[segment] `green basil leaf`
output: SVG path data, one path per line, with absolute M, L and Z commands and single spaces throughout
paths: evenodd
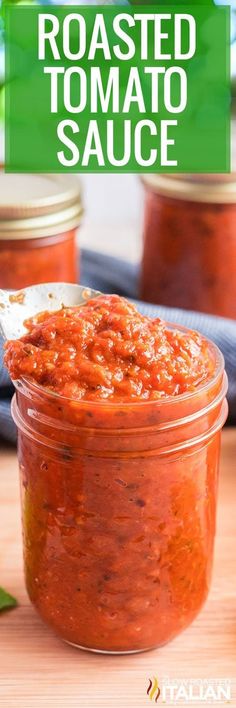
M 17 600 L 3 589 L 3 588 L 0 587 L 0 612 L 4 611 L 17 606 Z

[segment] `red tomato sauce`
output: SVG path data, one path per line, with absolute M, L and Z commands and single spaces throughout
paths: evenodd
M 43 619 L 65 640 L 86 648 L 110 652 L 139 651 L 163 644 L 175 636 L 193 620 L 207 596 L 210 581 L 214 541 L 220 432 L 225 416 L 223 365 L 216 348 L 196 333 L 172 329 L 162 322 L 141 316 L 133 305 L 116 296 L 100 296 L 80 308 L 66 309 L 54 314 L 43 313 L 27 324 L 28 333 L 18 341 L 6 345 L 6 362 L 13 379 L 21 378 L 13 406 L 13 415 L 18 427 L 18 448 L 22 492 L 25 574 L 29 596 Z
M 174 396 L 193 390 L 201 383 L 211 376 L 214 366 L 207 341 L 196 332 L 182 332 L 168 328 L 161 320 L 142 316 L 132 304 L 116 295 L 111 296 L 107 295 L 92 299 L 84 306 L 63 309 L 54 314 L 44 313 L 26 323 L 29 332 L 19 340 L 7 344 L 5 360 L 13 380 L 23 376 L 30 376 L 40 384 L 62 395 L 73 399 L 127 401 L 133 399 L 154 400 L 164 396 Z
M 236 248 L 235 244 L 236 210 L 235 204 L 219 204 L 200 202 L 168 197 L 146 189 L 144 233 L 144 244 L 141 273 L 140 296 L 143 300 L 161 305 L 170 306 L 199 311 L 236 319 Z
M 72 230 L 56 236 L 31 239 L 1 240 L 1 232 L 0 235 L 0 287 L 8 289 L 20 289 L 35 284 L 47 282 L 77 282 L 78 275 L 77 270 L 76 230 Z

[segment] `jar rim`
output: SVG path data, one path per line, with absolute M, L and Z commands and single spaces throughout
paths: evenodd
M 167 396 L 154 400 L 143 400 L 116 401 L 112 401 L 109 399 L 98 400 L 74 399 L 51 390 L 39 384 L 32 379 L 24 377 L 13 383 L 17 389 L 21 381 L 30 389 L 41 395 L 47 396 L 55 400 L 69 401 L 79 405 L 84 409 L 92 406 L 97 409 L 102 408 L 104 410 L 109 407 L 113 410 L 133 408 L 143 408 L 149 406 L 156 408 L 165 405 L 179 404 L 192 400 L 199 395 L 203 394 L 207 394 L 210 389 L 216 384 L 218 379 L 223 375 L 225 366 L 224 357 L 218 346 L 206 337 L 202 336 L 208 345 L 211 352 L 214 356 L 215 362 L 215 370 L 213 376 L 197 386 L 194 391 L 188 391 L 182 394 L 174 396 Z M 185 333 L 191 331 L 189 328 L 179 325 L 176 326 L 175 323 L 166 322 L 167 326 L 172 329 Z
M 16 189 L 11 188 L 11 180 L 8 186 L 8 181 L 11 177 L 17 179 L 19 175 L 2 174 L 0 170 L 0 241 L 15 240 L 26 240 L 46 237 L 72 230 L 80 224 L 83 212 L 81 183 L 78 177 L 69 175 L 41 174 L 21 175 L 21 190 L 16 198 L 11 195 L 15 195 Z M 22 181 L 24 177 L 28 180 L 27 185 L 22 187 Z M 1 189 L 1 180 L 5 186 L 5 190 Z M 36 179 L 40 183 L 33 184 Z M 30 193 L 31 181 L 33 185 Z
M 66 433 L 66 445 L 70 439 L 70 444 L 77 453 L 102 456 L 108 453 L 115 457 L 130 455 L 136 456 L 142 453 L 146 455 L 158 454 L 181 453 L 181 450 L 204 443 L 222 428 L 227 416 L 228 409 L 226 400 L 227 386 L 227 376 L 225 372 L 223 355 L 215 344 L 207 340 L 214 359 L 215 366 L 212 376 L 194 390 L 177 396 L 169 396 L 154 400 L 131 400 L 123 402 L 104 400 L 76 400 L 59 394 L 27 378 L 23 378 L 15 382 L 17 393 L 13 400 L 12 414 L 18 429 L 33 439 L 55 450 L 64 448 L 60 436 Z M 118 448 L 114 447 L 114 435 L 116 436 Z M 102 443 L 102 448 L 97 443 L 97 435 Z M 124 449 L 121 453 L 121 443 Z M 186 425 L 188 434 L 186 439 Z M 188 331 L 186 327 L 181 330 Z
M 110 457 L 119 458 L 119 459 L 127 456 L 132 457 L 138 457 L 145 452 L 145 456 L 153 457 L 153 455 L 163 456 L 178 453 L 182 454 L 184 450 L 190 450 L 199 445 L 205 444 L 217 433 L 221 430 L 227 418 L 228 412 L 228 406 L 224 389 L 221 396 L 221 406 L 218 417 L 213 425 L 196 436 L 191 437 L 163 446 L 143 450 L 131 451 L 127 450 L 123 452 L 121 450 L 109 452 Z M 26 434 L 26 436 L 40 444 L 46 445 L 48 449 L 64 451 L 63 443 L 58 442 L 56 439 L 50 438 L 35 430 L 26 425 L 22 416 L 19 412 L 19 408 L 17 404 L 16 393 L 13 397 L 11 406 L 12 416 L 17 428 Z M 79 448 L 75 448 L 77 454 L 89 454 L 90 457 L 105 457 L 107 450 L 99 451 L 95 449 L 94 451 Z M 103 437 L 107 440 L 109 436 L 114 437 L 114 430 L 105 429 Z M 130 428 L 129 435 L 140 433 L 140 429 Z M 124 429 L 116 429 L 116 435 L 124 435 Z M 144 428 L 146 435 L 153 432 L 151 427 L 146 434 L 146 428 Z M 183 421 L 184 425 L 189 423 L 188 417 Z M 95 429 L 88 428 L 88 433 L 93 433 Z M 99 428 L 99 436 L 104 432 Z M 214 401 L 211 405 L 211 409 L 215 406 Z M 163 432 L 160 427 L 159 432 Z
M 236 203 L 236 173 L 218 175 L 214 174 L 189 174 L 185 173 L 173 174 L 150 174 L 141 175 L 141 179 L 145 187 L 162 196 L 185 201 L 221 204 L 232 204 Z

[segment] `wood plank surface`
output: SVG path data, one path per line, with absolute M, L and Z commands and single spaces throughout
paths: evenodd
M 37 616 L 25 593 L 22 566 L 20 515 L 17 462 L 15 450 L 8 448 L 0 449 L 0 584 L 19 599 L 19 608 L 0 616 L 0 707 L 5 708 L 83 708 L 143 708 L 151 704 L 146 693 L 150 677 L 157 676 L 160 683 L 165 675 L 174 678 L 230 678 L 232 682 L 232 694 L 231 705 L 236 707 L 236 507 L 235 500 L 236 478 L 236 429 L 224 430 L 223 438 L 218 517 L 218 525 L 213 582 L 209 598 L 202 612 L 193 625 L 174 641 L 160 650 L 128 656 L 108 656 L 92 654 L 71 648 L 56 638 Z M 157 705 L 163 704 L 161 695 Z M 197 708 L 204 704 L 194 702 Z

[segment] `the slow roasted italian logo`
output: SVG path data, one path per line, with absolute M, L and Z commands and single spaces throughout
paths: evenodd
M 149 685 L 147 691 L 148 697 L 149 695 L 150 700 L 155 700 L 156 703 L 161 693 L 157 678 L 155 677 L 152 678 L 154 679 L 149 679 Z

